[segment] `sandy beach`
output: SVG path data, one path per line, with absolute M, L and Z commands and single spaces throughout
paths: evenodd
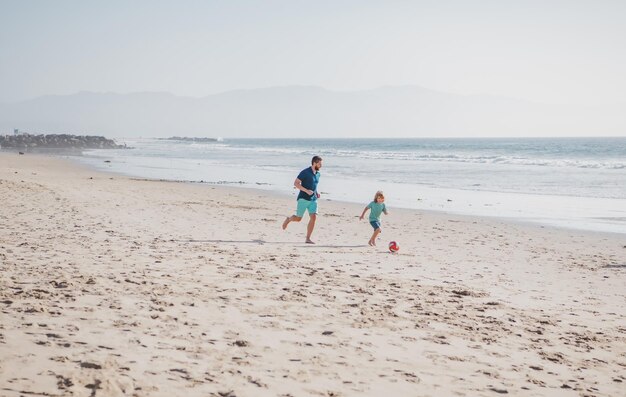
M 61 158 L 0 152 L 0 396 L 443 396 L 626 396 L 626 235 L 572 231 L 488 219 L 390 208 L 378 247 L 369 247 L 370 225 L 357 219 L 364 206 L 323 200 L 312 246 L 304 244 L 305 221 L 281 231 L 281 222 L 295 210 L 295 198 L 250 189 L 137 179 L 93 171 Z M 385 245 L 394 239 L 402 249 L 390 255 Z

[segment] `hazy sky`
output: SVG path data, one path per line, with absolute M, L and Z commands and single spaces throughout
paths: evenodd
M 389 85 L 416 85 L 452 93 L 502 95 L 547 103 L 602 104 L 626 103 L 626 1 L 524 0 L 464 1 L 296 1 L 154 1 L 62 1 L 0 0 L 0 102 L 11 102 L 48 94 L 68 94 L 80 91 L 114 92 L 165 91 L 180 95 L 197 97 L 233 89 L 291 85 L 313 85 L 335 90 L 357 90 Z

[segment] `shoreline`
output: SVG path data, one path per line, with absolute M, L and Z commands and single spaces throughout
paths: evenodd
M 515 191 L 497 191 L 433 187 L 428 184 L 400 183 L 391 181 L 375 180 L 368 183 L 350 176 L 325 174 L 323 189 L 329 194 L 325 197 L 338 201 L 361 203 L 357 198 L 369 198 L 375 189 L 386 191 L 388 205 L 398 208 L 404 208 L 425 211 L 434 211 L 488 218 L 512 219 L 516 222 L 553 226 L 567 229 L 595 231 L 622 234 L 626 234 L 626 213 L 622 209 L 626 204 L 626 200 L 617 198 L 564 195 Z M 161 164 L 149 158 L 118 155 L 99 152 L 78 158 L 78 162 L 100 169 L 117 172 L 123 175 L 172 180 L 184 180 L 192 182 L 208 181 L 212 184 L 225 184 L 265 190 L 275 190 L 289 195 L 293 177 L 299 170 L 288 171 L 275 169 L 239 168 L 227 163 L 214 163 L 202 158 L 194 158 L 191 166 L 187 161 L 164 158 L 158 160 L 170 165 L 165 171 Z M 103 160 L 112 161 L 105 166 Z M 267 186 L 257 186 L 257 181 Z
M 519 225 L 567 232 L 589 234 L 596 234 L 600 236 L 614 237 L 618 237 L 626 235 L 626 221 L 624 224 L 624 232 L 589 229 L 552 224 L 521 218 L 517 218 L 497 215 L 489 216 L 484 215 L 468 214 L 452 211 L 432 209 L 422 209 L 407 207 L 396 207 L 392 207 L 397 210 L 416 211 L 434 215 L 461 217 L 473 220 L 509 223 Z M 280 190 L 262 189 L 252 183 L 237 181 L 227 181 L 209 182 L 201 180 L 191 180 L 158 178 L 142 177 L 116 171 L 109 171 L 91 164 L 84 163 L 73 159 L 73 156 L 66 158 L 77 166 L 85 167 L 96 172 L 101 172 L 128 178 L 134 180 L 144 180 L 179 183 L 185 183 L 204 186 L 212 186 L 239 189 L 249 189 L 277 197 L 291 197 L 295 195 Z M 324 199 L 323 197 L 322 202 L 334 202 L 360 206 L 360 202 L 337 199 Z M 262 185 L 272 185 L 265 183 L 259 183 Z M 527 193 L 530 197 L 535 195 Z M 504 193 L 502 192 L 491 192 L 494 193 Z M 465 191 L 461 189 L 458 191 Z
M 604 238 L 618 238 L 623 237 L 626 233 L 582 229 L 555 225 L 545 224 L 513 218 L 497 216 L 487 216 L 473 215 L 450 212 L 443 210 L 419 209 L 400 207 L 393 207 L 394 212 L 422 213 L 429 216 L 445 218 L 453 217 L 470 221 L 486 223 L 497 223 L 505 225 L 514 225 L 531 229 L 540 229 L 551 230 L 558 233 L 562 233 L 579 234 Z M 233 189 L 239 192 L 249 190 L 255 191 L 257 194 L 270 196 L 278 198 L 295 197 L 296 194 L 291 195 L 275 190 L 266 190 L 251 186 L 237 186 L 241 183 L 235 182 L 214 183 L 212 182 L 170 179 L 143 178 L 131 176 L 114 172 L 110 172 L 111 175 L 124 177 L 134 181 L 141 181 L 171 183 L 179 183 L 199 186 L 214 187 L 220 189 Z M 362 205 L 356 202 L 321 198 L 322 203 L 328 203 L 332 202 L 350 206 L 354 206 L 359 207 L 359 212 L 366 203 Z M 94 169 L 95 172 L 109 173 L 105 171 Z M 319 215 L 323 216 L 322 211 Z
M 558 396 L 564 393 L 616 396 L 623 387 L 626 364 L 626 247 L 621 236 L 559 229 L 473 217 L 391 207 L 378 248 L 366 246 L 372 228 L 357 218 L 364 205 L 325 200 L 313 238 L 317 245 L 304 245 L 305 222 L 280 230 L 282 219 L 295 209 L 295 199 L 259 189 L 144 180 L 94 170 L 65 159 L 46 156 L 8 156 L 0 152 L 1 237 L 0 248 L 0 389 L 10 397 L 24 394 L 89 395 L 94 391 L 112 396 L 191 396 L 220 395 L 252 396 L 301 395 L 377 396 L 383 394 L 492 396 L 496 394 Z M 390 255 L 384 246 L 391 239 L 400 242 L 400 253 Z

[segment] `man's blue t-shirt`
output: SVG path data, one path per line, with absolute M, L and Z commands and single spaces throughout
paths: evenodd
M 301 185 L 305 188 L 313 191 L 313 195 L 309 195 L 303 191 L 299 191 L 297 199 L 304 199 L 310 201 L 316 200 L 317 199 L 316 195 L 318 182 L 320 177 L 320 172 L 314 173 L 311 167 L 308 167 L 300 172 L 297 178 L 301 181 Z

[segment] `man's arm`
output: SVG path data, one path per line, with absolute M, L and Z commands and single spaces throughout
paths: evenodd
M 294 182 L 294 187 L 297 189 L 310 195 L 313 195 L 314 192 L 312 190 L 306 189 L 306 188 L 302 186 L 302 182 L 300 179 L 296 178 Z

